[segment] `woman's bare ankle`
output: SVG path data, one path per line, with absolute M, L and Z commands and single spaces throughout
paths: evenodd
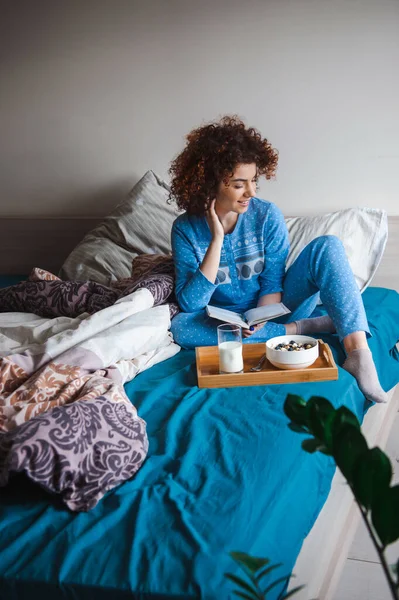
M 368 345 L 366 335 L 364 331 L 358 331 L 347 335 L 343 340 L 344 347 L 347 354 L 349 354 L 352 350 L 361 349 L 369 349 Z
M 286 334 L 289 335 L 293 335 L 297 334 L 297 326 L 295 322 L 291 322 L 293 323 L 289 323 L 285 324 Z

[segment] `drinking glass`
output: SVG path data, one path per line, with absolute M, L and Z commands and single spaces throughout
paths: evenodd
M 242 330 L 238 325 L 226 324 L 222 324 L 217 327 L 218 339 L 219 361 L 219 373 L 224 374 L 243 372 L 242 338 Z

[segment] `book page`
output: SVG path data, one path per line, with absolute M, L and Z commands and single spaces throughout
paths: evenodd
M 251 325 L 258 324 L 283 315 L 292 312 L 282 303 L 277 303 L 263 306 L 248 310 L 244 314 L 250 326 Z
M 229 310 L 217 307 L 210 305 L 206 307 L 207 314 L 211 317 L 219 320 L 225 322 L 238 325 L 246 329 L 248 328 L 248 323 L 242 318 L 240 314 Z

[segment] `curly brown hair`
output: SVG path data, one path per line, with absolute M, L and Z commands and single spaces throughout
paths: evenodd
M 204 215 L 211 201 L 216 195 L 221 181 L 228 182 L 238 164 L 256 164 L 258 177 L 264 175 L 268 180 L 275 175 L 278 159 L 278 151 L 273 148 L 267 139 L 263 138 L 258 130 L 254 128 L 247 128 L 241 119 L 237 115 L 221 117 L 220 121 L 212 122 L 191 131 L 186 137 L 187 143 L 184 149 L 173 161 L 169 170 L 171 177 L 171 188 L 169 200 L 174 200 L 179 208 L 186 211 L 190 214 Z

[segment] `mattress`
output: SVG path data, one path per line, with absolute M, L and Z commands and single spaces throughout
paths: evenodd
M 226 572 L 240 574 L 228 552 L 240 551 L 268 558 L 283 565 L 275 570 L 268 583 L 291 572 L 304 539 L 314 523 L 327 497 L 335 469 L 332 459 L 321 454 L 308 455 L 301 448 L 302 437 L 289 429 L 282 407 L 287 394 L 294 393 L 307 398 L 313 395 L 325 396 L 336 406 L 344 404 L 361 419 L 369 407 L 352 376 L 340 368 L 338 381 L 219 389 L 199 389 L 196 384 L 195 356 L 193 351 L 182 351 L 176 356 L 145 371 L 125 386 L 128 396 L 146 421 L 150 445 L 148 457 L 136 477 L 110 492 L 91 512 L 75 514 L 67 510 L 59 500 L 19 475 L 0 491 L 0 600 L 19 600 L 34 594 L 45 600 L 72 598 L 77 600 L 168 599 L 202 598 L 223 600 L 232 597 L 233 585 L 224 577 Z M 399 380 L 399 354 L 395 346 L 399 336 L 399 294 L 384 288 L 368 288 L 363 295 L 372 335 L 369 341 L 384 389 L 391 389 Z M 335 335 L 326 335 L 322 338 L 330 344 L 337 364 L 342 364 L 345 355 Z M 284 581 L 273 589 L 269 599 L 276 600 L 286 587 Z

